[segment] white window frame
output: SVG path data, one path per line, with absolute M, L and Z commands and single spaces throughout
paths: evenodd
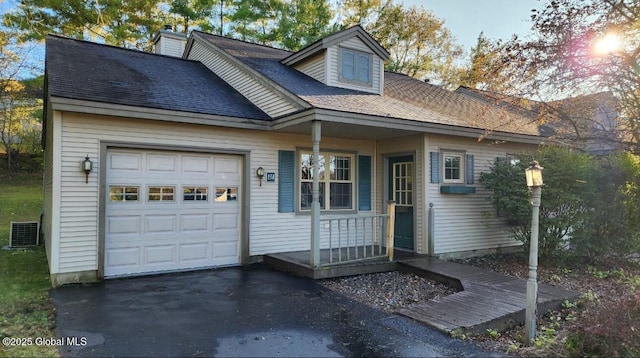
M 511 153 L 507 153 L 506 157 L 507 163 L 508 163 L 512 166 L 516 166 L 520 161 L 516 156 L 516 154 Z
M 446 151 L 442 153 L 442 166 L 441 164 L 442 181 L 443 183 L 452 184 L 464 184 L 466 176 L 465 168 L 466 156 L 464 152 L 458 152 Z M 460 159 L 459 178 L 455 179 L 447 179 L 446 176 L 447 172 L 446 171 L 446 157 L 459 157 Z
M 323 172 L 320 178 L 320 183 L 324 183 L 324 190 L 325 194 L 321 206 L 321 211 L 338 211 L 342 212 L 355 210 L 356 191 L 356 180 L 355 175 L 356 155 L 353 153 L 337 152 L 320 152 L 320 156 L 324 158 L 325 170 L 330 165 L 331 157 L 348 157 L 350 162 L 349 169 L 349 176 L 350 180 L 345 180 L 331 179 L 330 170 L 326 173 L 330 174 L 325 176 Z M 331 197 L 330 193 L 331 183 L 346 183 L 351 184 L 350 199 L 350 208 L 331 208 Z M 298 151 L 297 158 L 298 163 L 297 172 L 297 207 L 300 212 L 311 212 L 311 206 L 307 207 L 302 207 L 302 183 L 312 183 L 314 179 L 302 179 L 302 169 L 301 165 L 303 155 L 313 156 L 312 151 Z
M 363 85 L 371 86 L 373 82 L 373 54 L 360 51 L 343 47 L 339 47 L 339 61 L 338 70 L 339 78 L 341 82 Z M 343 75 L 343 60 L 345 52 L 349 52 L 353 54 L 354 79 L 345 78 Z M 359 56 L 363 56 L 367 58 L 368 62 L 368 81 L 363 81 L 358 78 L 358 60 Z
M 123 185 L 113 184 L 109 186 L 109 192 L 108 194 L 110 203 L 136 203 L 141 201 L 142 192 L 141 191 L 141 187 L 138 185 Z M 117 193 L 113 194 L 111 191 L 116 188 L 119 188 L 123 190 L 122 193 Z M 138 191 L 135 193 L 126 193 L 127 189 L 131 189 L 134 188 Z M 136 200 L 127 200 L 127 196 L 134 196 L 135 194 Z M 123 200 L 113 200 L 112 194 L 117 197 L 119 197 Z
M 147 185 L 146 190 L 146 203 L 176 203 L 177 188 L 175 185 Z M 159 195 L 159 200 L 154 200 L 149 197 L 152 195 Z M 151 193 L 151 189 L 160 189 L 160 193 Z M 171 193 L 164 191 L 169 188 L 173 189 Z M 171 200 L 164 198 L 169 196 L 173 196 Z M 182 192 L 179 193 L 182 194 Z
M 201 203 L 209 201 L 209 189 L 207 186 L 197 185 L 182 185 L 182 202 L 187 203 Z M 188 195 L 193 195 L 193 199 L 185 199 L 185 189 L 194 191 Z M 204 189 L 204 192 L 201 190 Z

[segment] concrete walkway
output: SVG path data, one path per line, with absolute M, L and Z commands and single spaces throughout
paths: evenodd
M 398 310 L 397 313 L 414 319 L 452 335 L 484 332 L 488 329 L 502 329 L 524 323 L 526 302 L 526 280 L 470 266 L 423 256 L 424 257 L 404 259 L 399 262 L 401 271 L 408 271 L 463 289 L 460 292 L 437 299 Z M 581 293 L 539 283 L 537 312 L 539 316 L 550 310 L 559 309 L 565 300 L 575 300 Z

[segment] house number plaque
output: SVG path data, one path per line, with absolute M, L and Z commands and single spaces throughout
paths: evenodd
M 269 182 L 275 182 L 276 176 L 275 172 L 267 172 L 266 175 L 266 181 Z

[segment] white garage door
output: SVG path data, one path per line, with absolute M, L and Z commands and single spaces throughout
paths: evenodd
M 106 170 L 105 255 L 104 277 L 189 269 L 238 264 L 240 260 L 240 207 L 242 160 L 239 156 L 133 150 L 110 149 L 107 154 Z

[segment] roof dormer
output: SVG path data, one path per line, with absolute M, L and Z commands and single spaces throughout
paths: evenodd
M 382 95 L 384 84 L 384 62 L 388 60 L 390 54 L 360 26 L 357 25 L 348 29 L 333 34 L 319 40 L 282 60 L 281 63 L 292 67 L 329 86 L 358 90 Z

